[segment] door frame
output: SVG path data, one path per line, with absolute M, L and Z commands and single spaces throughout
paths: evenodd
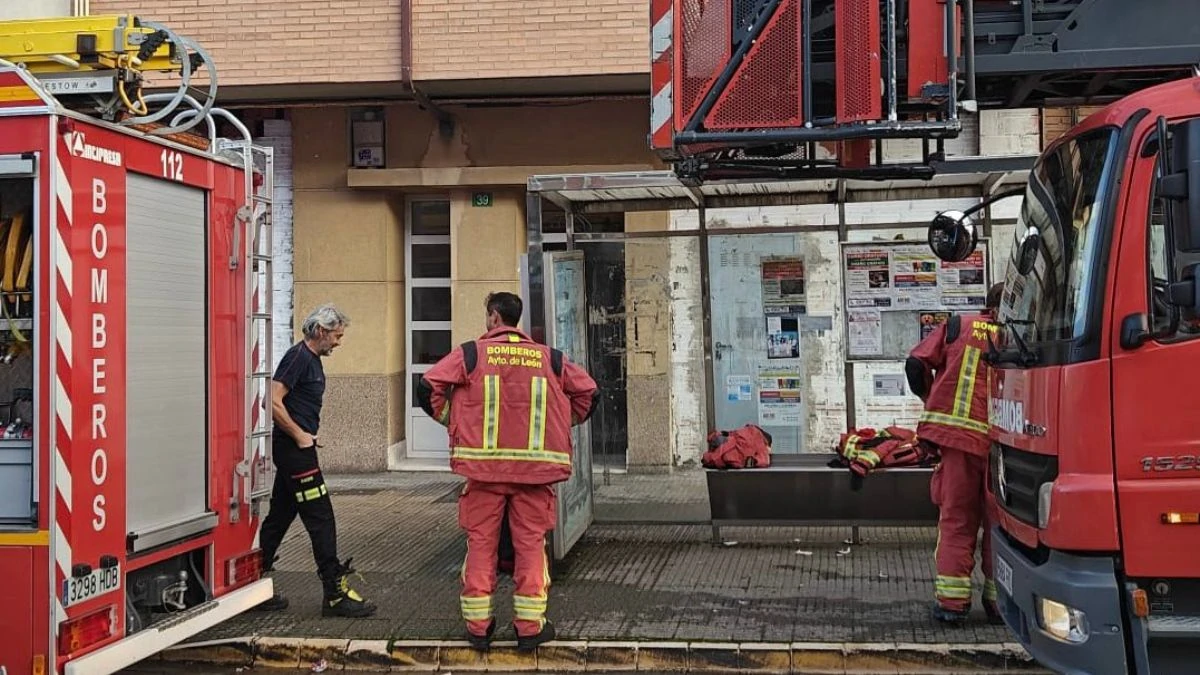
M 405 456 L 409 459 L 449 459 L 449 445 L 447 437 L 445 451 L 420 450 L 415 447 L 416 436 L 413 418 L 419 416 L 428 419 L 428 415 L 414 406 L 413 375 L 426 373 L 433 365 L 413 363 L 413 330 L 452 331 L 453 313 L 450 321 L 413 321 L 413 288 L 452 288 L 452 277 L 414 280 L 412 274 L 412 245 L 417 244 L 445 244 L 451 247 L 451 257 L 453 253 L 452 220 L 446 235 L 413 235 L 412 230 L 412 209 L 416 203 L 445 202 L 449 208 L 454 208 L 449 194 L 423 193 L 404 196 L 404 205 L 405 350 Z

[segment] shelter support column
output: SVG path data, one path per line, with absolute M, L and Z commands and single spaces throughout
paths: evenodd
M 626 281 L 626 358 L 628 429 L 627 467 L 629 471 L 643 473 L 667 473 L 675 463 L 672 443 L 671 349 L 672 343 L 671 291 L 671 241 L 666 237 L 643 238 L 628 238 L 625 242 Z M 669 212 L 632 212 L 625 215 L 626 232 L 660 232 L 669 229 L 670 216 Z

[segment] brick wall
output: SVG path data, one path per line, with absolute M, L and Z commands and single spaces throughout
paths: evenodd
M 389 81 L 400 78 L 400 12 L 398 0 L 224 0 L 91 0 L 91 15 L 129 13 L 161 23 L 199 43 L 215 60 L 220 85 Z
M 649 71 L 649 13 L 647 0 L 424 0 L 413 0 L 415 76 L 419 79 L 440 79 L 641 73 Z
M 91 0 L 91 14 L 130 13 L 165 24 L 200 43 L 214 58 L 222 85 L 399 81 L 401 64 L 401 0 L 174 0 Z M 416 80 L 559 76 L 648 72 L 648 12 L 645 0 L 527 0 L 412 0 L 414 73 Z

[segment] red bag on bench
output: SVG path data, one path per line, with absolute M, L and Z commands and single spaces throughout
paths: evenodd
M 757 425 L 748 424 L 734 431 L 712 431 L 708 437 L 708 451 L 703 454 L 701 462 L 704 467 L 716 469 L 765 468 L 771 465 L 770 456 L 772 437 Z

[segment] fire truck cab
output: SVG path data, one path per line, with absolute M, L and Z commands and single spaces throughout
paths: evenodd
M 272 597 L 272 582 L 262 578 L 256 535 L 273 480 L 269 403 L 272 156 L 270 149 L 254 146 L 244 125 L 240 140 L 216 139 L 215 116 L 232 116 L 186 93 L 190 78 L 202 67 L 213 67 L 200 47 L 167 28 L 128 15 L 0 22 L 0 424 L 0 660 L 0 671 L 9 675 L 113 673 Z M 183 72 L 175 94 L 143 94 L 145 72 Z M 207 126 L 208 138 L 186 133 Z
M 1187 387 L 1200 375 L 1200 76 L 1148 88 L 1096 112 L 1045 150 L 1030 174 L 1008 266 L 998 322 L 1002 327 L 991 355 L 990 414 L 992 445 L 989 493 L 998 519 L 992 533 L 1001 611 L 1010 629 L 1041 664 L 1066 673 L 1171 675 L 1195 672 L 1200 645 L 1200 440 Z M 935 253 L 950 261 L 971 248 L 972 224 L 961 217 L 930 228 Z

